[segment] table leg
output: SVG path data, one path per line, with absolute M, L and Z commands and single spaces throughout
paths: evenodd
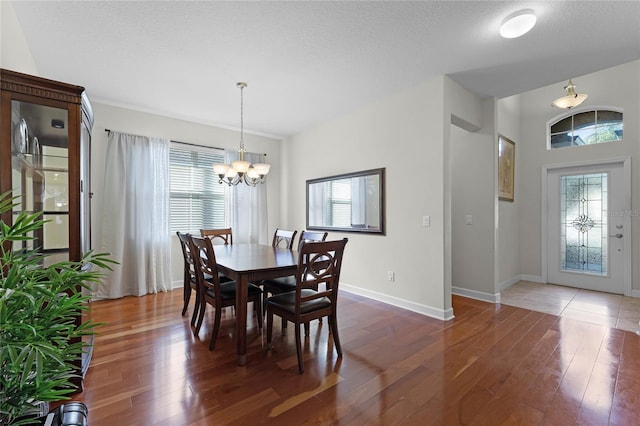
M 237 288 L 236 289 L 236 335 L 237 357 L 237 364 L 241 366 L 246 365 L 246 353 L 247 341 L 246 337 L 247 319 L 248 280 L 247 275 L 240 275 L 236 281 Z

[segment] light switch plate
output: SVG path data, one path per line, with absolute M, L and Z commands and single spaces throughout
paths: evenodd
M 472 215 L 466 215 L 465 220 L 465 224 L 470 225 L 473 223 L 473 219 Z
M 429 227 L 430 225 L 430 216 L 428 215 L 424 215 L 422 219 L 422 223 L 423 227 Z

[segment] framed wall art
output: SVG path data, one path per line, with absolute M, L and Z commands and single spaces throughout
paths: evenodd
M 515 142 L 501 135 L 499 135 L 498 178 L 498 182 L 499 200 L 514 202 L 515 182 Z

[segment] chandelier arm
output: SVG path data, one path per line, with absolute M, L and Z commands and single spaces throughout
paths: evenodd
M 248 174 L 244 174 L 243 179 L 244 177 L 244 183 L 252 187 L 255 187 L 257 184 L 258 183 L 256 179 L 248 177 Z

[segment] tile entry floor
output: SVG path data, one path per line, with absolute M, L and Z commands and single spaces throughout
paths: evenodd
M 519 307 L 544 313 L 586 321 L 619 329 L 636 332 L 639 330 L 640 312 L 640 298 L 636 298 L 613 294 L 561 286 L 524 281 L 520 281 L 501 292 L 501 304 Z

